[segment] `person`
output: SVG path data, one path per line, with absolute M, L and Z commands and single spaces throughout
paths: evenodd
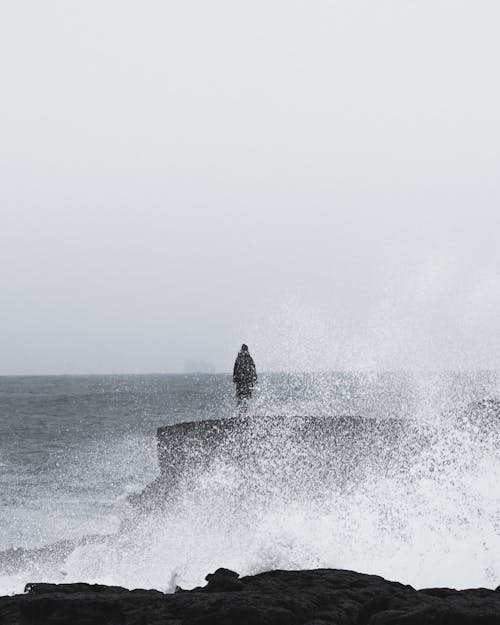
M 247 405 L 252 393 L 253 388 L 257 380 L 257 374 L 254 361 L 249 352 L 247 344 L 243 344 L 238 354 L 234 364 L 233 375 L 233 382 L 236 387 L 237 406 L 241 415 L 246 413 Z

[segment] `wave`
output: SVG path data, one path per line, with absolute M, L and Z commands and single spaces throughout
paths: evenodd
M 419 425 L 415 431 L 422 433 L 418 447 L 406 440 L 385 441 L 402 461 L 396 470 L 387 471 L 383 446 L 373 445 L 371 454 L 354 460 L 363 463 L 363 473 L 356 479 L 340 479 L 336 471 L 317 473 L 317 465 L 300 464 L 300 481 L 308 487 L 302 490 L 281 488 L 272 477 L 281 471 L 291 480 L 289 459 L 276 448 L 275 461 L 256 477 L 249 465 L 222 456 L 202 468 L 190 471 L 188 480 L 175 482 L 175 496 L 142 510 L 131 507 L 119 533 L 71 542 L 64 541 L 40 550 L 9 550 L 0 553 L 0 594 L 20 592 L 28 581 L 67 582 L 78 581 L 173 591 L 176 585 L 192 587 L 201 583 L 206 573 L 223 565 L 245 575 L 271 569 L 342 568 L 381 575 L 417 586 L 489 587 L 499 585 L 500 565 L 496 556 L 500 549 L 500 445 L 495 421 L 498 417 L 497 403 L 474 406 L 464 418 L 446 417 L 433 427 L 430 437 L 428 424 Z M 349 459 L 350 447 L 342 451 Z M 407 463 L 409 449 L 412 461 Z

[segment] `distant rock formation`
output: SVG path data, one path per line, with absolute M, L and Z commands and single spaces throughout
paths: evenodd
M 500 590 L 475 589 L 459 591 L 443 588 L 416 590 L 410 587 L 375 576 L 340 570 L 272 571 L 242 578 L 228 569 L 220 569 L 206 577 L 208 585 L 188 591 L 177 589 L 175 594 L 167 595 L 155 590 L 127 590 L 123 588 L 83 584 L 27 584 L 25 595 L 0 598 L 0 623 L 8 625 L 290 625 L 498 625 L 500 621 Z

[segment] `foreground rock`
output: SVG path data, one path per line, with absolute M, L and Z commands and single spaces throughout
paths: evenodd
M 227 569 L 220 569 L 207 577 L 208 583 L 205 587 L 166 595 L 157 591 L 137 590 L 129 591 L 123 588 L 81 584 L 29 584 L 25 595 L 0 598 L 0 625 L 243 625 L 443 625 L 500 625 L 500 591 L 481 589 L 458 591 L 447 589 L 428 589 L 417 591 L 409 586 L 387 581 L 380 577 L 365 575 L 349 571 L 323 569 L 308 571 L 273 571 L 242 578 Z

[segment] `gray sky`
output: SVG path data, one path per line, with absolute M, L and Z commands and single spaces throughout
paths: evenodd
M 397 368 L 499 368 L 500 360 L 500 5 L 497 0 L 365 0 L 139 1 L 5 0 L 0 7 L 0 373 L 45 373 L 182 371 L 187 359 L 212 361 L 218 370 L 229 370 L 241 341 L 248 342 L 260 369 Z

